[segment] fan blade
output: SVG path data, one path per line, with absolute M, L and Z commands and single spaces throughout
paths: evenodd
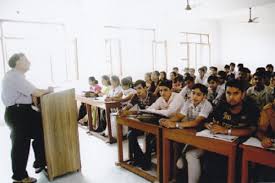
M 260 17 L 256 17 L 251 20 L 254 21 L 258 19 Z

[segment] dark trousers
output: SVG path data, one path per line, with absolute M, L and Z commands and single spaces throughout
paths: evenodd
M 12 142 L 11 157 L 12 163 L 13 179 L 20 180 L 28 176 L 26 169 L 29 153 L 31 139 L 33 139 L 32 144 L 33 149 L 35 157 L 34 168 L 42 167 L 46 165 L 44 144 L 42 122 L 41 113 L 33 110 L 30 105 L 25 105 L 19 104 L 21 105 L 16 105 L 6 108 L 5 115 L 5 120 L 11 131 L 10 137 Z
M 129 141 L 129 149 L 130 155 L 133 155 L 133 159 L 137 161 L 146 162 L 150 162 L 151 160 L 151 154 L 155 145 L 156 145 L 155 140 L 155 136 L 152 134 L 146 134 L 145 139 L 146 137 L 146 151 L 144 154 L 140 147 L 138 143 L 138 136 L 145 134 L 142 131 L 134 129 L 130 129 L 127 136 Z

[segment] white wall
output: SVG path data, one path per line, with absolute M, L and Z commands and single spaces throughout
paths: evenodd
M 221 49 L 222 47 L 222 63 L 224 64 L 228 63 L 232 61 L 238 63 L 242 63 L 249 68 L 254 72 L 256 68 L 261 66 L 265 67 L 266 65 L 271 63 L 275 64 L 275 54 L 274 50 L 275 46 L 275 24 L 222 24 L 222 38 L 221 40 L 222 44 Z
M 248 12 L 240 16 L 236 16 L 224 18 L 221 22 L 221 57 L 222 55 L 221 64 L 227 64 L 232 61 L 238 63 L 244 63 L 245 66 L 251 69 L 253 73 L 257 67 L 264 67 L 268 64 L 275 64 L 275 54 L 274 50 L 275 46 L 275 19 L 273 18 L 275 15 L 275 4 L 270 4 L 268 5 L 254 8 L 252 12 L 252 17 L 259 17 L 257 21 L 260 23 L 245 23 L 248 19 Z

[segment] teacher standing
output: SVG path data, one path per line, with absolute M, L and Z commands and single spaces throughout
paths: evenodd
M 29 176 L 26 170 L 30 147 L 31 139 L 32 141 L 32 145 L 35 157 L 35 161 L 33 164 L 36 173 L 42 172 L 46 165 L 44 147 L 43 131 L 41 113 L 32 108 L 32 97 L 39 97 L 53 91 L 52 87 L 50 87 L 46 90 L 38 89 L 25 78 L 25 73 L 30 69 L 30 63 L 26 56 L 22 53 L 16 53 L 10 57 L 8 63 L 11 68 L 5 75 L 2 84 L 2 92 L 1 96 L 3 103 L 6 107 L 5 114 L 5 120 L 11 131 L 10 137 L 12 144 L 11 153 L 12 169 L 13 173 L 12 178 L 14 182 L 32 183 L 37 181 L 36 179 Z

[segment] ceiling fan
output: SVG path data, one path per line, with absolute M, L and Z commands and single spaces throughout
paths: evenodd
M 191 6 L 190 5 L 189 0 L 187 0 L 187 4 L 185 10 L 189 10 L 187 11 L 192 10 Z
M 253 8 L 249 7 L 249 20 L 246 22 L 251 23 L 260 23 L 256 21 L 259 17 L 256 17 L 252 18 L 252 9 Z

